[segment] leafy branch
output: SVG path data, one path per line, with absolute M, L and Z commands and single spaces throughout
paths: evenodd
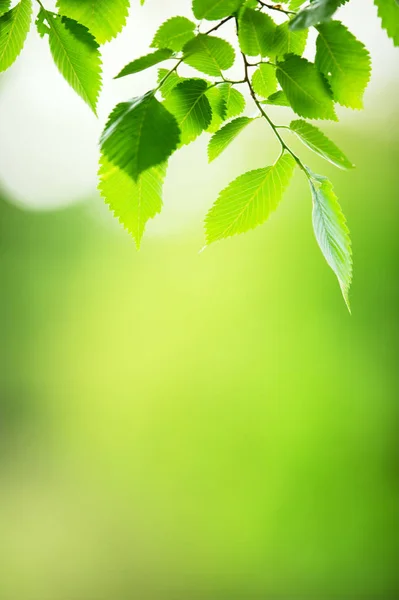
M 188 0 L 192 6 L 194 20 L 181 16 L 172 17 L 160 25 L 152 40 L 149 53 L 128 63 L 115 77 L 122 78 L 158 65 L 158 76 L 153 88 L 140 96 L 118 104 L 109 116 L 100 140 L 99 190 L 115 215 L 130 233 L 139 248 L 147 221 L 161 211 L 163 185 L 169 157 L 178 149 L 192 142 L 204 132 L 212 135 L 208 147 L 208 157 L 211 162 L 227 149 L 245 128 L 261 119 L 266 121 L 280 145 L 280 153 L 274 164 L 241 174 L 223 190 L 205 217 L 205 232 L 207 244 L 247 231 L 263 223 L 278 206 L 297 166 L 310 184 L 313 208 L 312 219 L 316 239 L 327 262 L 336 275 L 348 308 L 352 271 L 351 243 L 344 216 L 329 180 L 311 170 L 285 140 L 284 131 L 294 135 L 310 150 L 341 169 L 351 169 L 354 165 L 339 148 L 317 127 L 305 119 L 337 121 L 336 104 L 353 109 L 362 108 L 364 95 L 371 73 L 369 52 L 335 15 L 336 11 L 351 0 L 291 0 L 284 4 L 260 0 Z M 57 0 L 57 12 L 47 11 L 44 0 L 35 0 L 39 7 L 35 25 L 40 36 L 48 39 L 51 54 L 60 73 L 95 113 L 102 84 L 101 46 L 114 38 L 125 26 L 130 0 Z M 9 68 L 20 54 L 31 25 L 34 0 L 0 0 L 0 72 Z M 397 0 L 374 0 L 382 26 L 395 45 L 399 45 L 399 5 Z M 227 40 L 217 35 L 227 23 L 235 23 L 235 37 L 243 67 L 243 78 L 234 81 L 228 72 L 236 60 L 236 50 Z M 298 118 L 277 125 L 268 114 L 267 106 L 281 107 L 282 114 L 290 108 Z M 316 30 L 316 43 L 311 61 L 303 57 L 310 27 Z M 254 116 L 245 115 L 246 100 L 239 87 L 244 86 L 258 113 Z M 181 65 L 195 70 L 192 76 L 181 76 Z M 213 23 L 204 33 L 200 26 L 203 21 Z M 166 61 L 175 61 L 171 68 L 163 68 Z M 276 23 L 273 17 L 280 14 L 283 23 Z

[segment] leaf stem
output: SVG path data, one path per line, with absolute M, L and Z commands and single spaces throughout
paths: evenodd
M 281 147 L 281 154 L 286 150 L 294 159 L 303 172 L 309 177 L 308 171 L 305 166 L 296 154 L 294 153 L 281 136 L 278 130 L 279 126 L 275 125 L 272 120 L 266 112 L 258 99 L 254 90 L 250 79 L 248 70 L 250 66 L 246 55 L 242 52 L 241 53 L 244 64 L 244 81 L 247 83 L 252 99 L 262 115 L 268 123 L 280 143 Z M 237 33 L 238 35 L 238 21 L 236 18 L 236 23 Z
M 272 5 L 265 2 L 261 0 L 258 0 L 258 2 L 261 6 L 270 10 L 274 10 L 282 13 L 286 15 L 295 15 L 296 13 L 295 11 L 291 11 L 283 9 L 280 5 Z
M 209 31 L 204 32 L 205 35 L 207 35 L 217 30 L 226 23 L 232 19 L 233 19 L 233 15 L 230 15 L 222 20 L 215 26 L 208 30 Z
M 161 80 L 158 85 L 153 91 L 154 95 L 159 90 L 169 77 L 172 74 L 178 70 L 179 65 L 183 62 L 183 58 L 180 58 L 176 63 L 173 68 L 169 70 L 169 71 Z

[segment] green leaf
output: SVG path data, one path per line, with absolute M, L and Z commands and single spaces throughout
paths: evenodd
M 223 39 L 217 37 L 204 34 L 199 34 L 193 39 L 186 43 L 183 49 L 184 53 L 184 62 L 190 66 L 202 72 L 211 76 L 220 76 L 222 70 L 227 70 L 233 65 L 235 57 L 234 51 L 231 45 Z
M 268 56 L 273 48 L 273 43 L 276 27 L 275 23 L 268 15 L 246 7 L 241 16 L 239 22 L 239 30 L 238 34 L 240 47 L 243 53 L 250 56 Z
M 339 0 L 313 0 L 310 4 L 294 16 L 290 23 L 290 28 L 293 30 L 305 29 L 323 22 L 329 19 L 336 11 L 340 3 Z
M 166 170 L 166 164 L 154 167 L 141 174 L 136 182 L 124 171 L 111 163 L 103 156 L 100 162 L 99 179 L 100 177 L 99 190 L 111 210 L 126 230 L 131 234 L 135 241 L 138 250 L 144 233 L 146 223 L 160 212 L 162 207 L 162 191 Z
M 176 148 L 180 139 L 180 131 L 175 118 L 154 96 L 152 91 L 145 95 L 117 105 L 111 114 L 103 132 L 100 142 L 102 150 L 108 160 L 126 172 L 133 180 L 137 181 L 141 173 L 166 161 Z
M 349 291 L 352 279 L 352 257 L 350 236 L 342 210 L 334 193 L 331 182 L 325 177 L 313 173 L 309 171 L 310 179 L 309 178 L 313 201 L 313 226 L 316 238 L 322 252 L 327 262 L 336 275 L 338 279 L 344 299 L 350 312 Z
M 373 0 L 378 9 L 378 15 L 381 20 L 381 25 L 386 31 L 389 37 L 392 39 L 395 46 L 399 46 L 399 5 L 397 0 Z
M 209 125 L 206 129 L 206 132 L 210 133 L 214 133 L 219 130 L 222 124 L 226 119 L 227 115 L 227 104 L 225 99 L 219 87 L 210 87 L 206 92 L 206 96 L 210 104 L 212 113 L 212 117 L 211 121 Z
M 291 106 L 285 94 L 282 90 L 278 90 L 278 91 L 271 95 L 265 100 L 264 99 L 261 103 L 263 104 L 279 106 L 284 106 L 289 107 Z
M 307 0 L 290 0 L 289 7 L 289 9 L 293 11 L 297 11 Z
M 273 43 L 273 53 L 276 57 L 279 60 L 283 59 L 285 55 L 290 54 L 302 55 L 305 49 L 308 35 L 308 30 L 292 31 L 289 26 L 289 22 L 286 22 L 276 27 Z
M 9 11 L 11 4 L 11 0 L 0 0 L 0 16 L 4 14 L 5 12 Z
M 269 96 L 277 90 L 277 81 L 275 69 L 272 65 L 266 64 L 260 64 L 258 68 L 254 73 L 252 77 L 252 86 L 254 90 L 257 95 L 264 98 Z
M 302 120 L 295 120 L 290 123 L 290 128 L 301 140 L 307 147 L 336 166 L 343 169 L 350 169 L 354 167 L 350 160 L 345 155 L 325 134 L 316 127 Z
M 73 20 L 41 9 L 37 22 L 38 30 L 41 35 L 48 32 L 50 49 L 56 66 L 65 79 L 90 107 L 96 115 L 97 100 L 101 89 L 101 60 L 98 44 L 87 28 Z M 43 26 L 45 20 L 48 26 Z
M 243 0 L 193 0 L 192 5 L 192 9 L 195 17 L 199 20 L 205 19 L 210 20 L 218 20 L 234 14 L 239 8 L 243 2 Z
M 174 87 L 169 94 L 165 102 L 165 107 L 174 115 L 181 130 L 181 144 L 188 144 L 197 138 L 211 123 L 212 113 L 210 104 L 206 94 L 208 87 L 207 81 L 199 79 L 185 79 Z
M 329 84 L 335 100 L 342 105 L 352 108 L 359 109 L 363 107 L 363 95 L 369 81 L 371 72 L 371 67 L 369 53 L 363 44 L 341 23 L 337 21 L 331 21 L 317 27 L 319 33 L 316 43 L 316 56 L 315 63 L 320 72 L 323 73 Z
M 221 92 L 226 103 L 227 108 L 226 119 L 229 119 L 236 116 L 240 115 L 243 111 L 245 107 L 245 99 L 243 95 L 230 84 L 225 83 L 217 87 Z
M 239 134 L 246 126 L 254 120 L 254 119 L 247 117 L 238 117 L 224 126 L 212 136 L 208 146 L 208 158 L 210 163 L 219 156 L 223 151 Z
M 179 16 L 171 18 L 162 24 L 157 31 L 152 42 L 151 47 L 160 49 L 164 48 L 168 48 L 176 52 L 181 51 L 186 43 L 195 36 L 194 31 L 196 27 L 194 23 L 185 17 Z
M 168 49 L 159 49 L 152 53 L 148 54 L 133 61 L 126 65 L 119 73 L 115 78 L 116 79 L 124 77 L 133 74 L 137 73 L 162 62 L 168 59 L 173 55 L 173 51 Z
M 19 55 L 23 48 L 27 34 L 30 28 L 31 21 L 32 7 L 31 0 L 21 0 L 14 8 L 9 11 L 4 13 L 0 18 L 0 73 L 6 70 L 12 65 Z M 3 8 L 7 8 L 7 4 L 3 4 Z
M 170 92 L 179 82 L 183 81 L 183 78 L 179 76 L 176 72 L 169 73 L 168 69 L 159 68 L 158 72 L 158 76 L 157 81 L 159 85 L 162 81 L 163 82 L 160 88 L 161 93 L 163 98 L 166 99 Z
M 325 81 L 314 65 L 303 58 L 293 55 L 289 55 L 284 62 L 278 62 L 277 77 L 279 82 L 288 99 L 293 110 L 300 116 L 318 119 L 326 119 L 337 120 L 335 112 L 332 98 Z
M 206 216 L 205 223 L 207 244 L 247 231 L 263 223 L 276 208 L 281 200 L 284 191 L 290 182 L 296 162 L 290 155 L 285 154 L 272 166 L 251 171 L 240 176 L 226 187 L 220 194 L 217 200 Z
M 114 38 L 125 26 L 129 8 L 130 0 L 57 0 L 57 4 L 60 13 L 80 23 L 88 28 L 99 44 L 102 44 Z

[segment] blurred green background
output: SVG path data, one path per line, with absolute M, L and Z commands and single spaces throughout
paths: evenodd
M 383 78 L 378 68 L 364 114 L 343 112 L 343 124 L 321 124 L 358 167 L 344 174 L 301 148 L 301 154 L 314 170 L 331 177 L 352 233 L 355 269 L 349 317 L 334 276 L 323 260 L 312 233 L 310 193 L 299 172 L 277 211 L 264 226 L 198 253 L 204 242 L 201 220 L 221 188 L 243 171 L 272 163 L 278 150 L 267 127 L 251 127 L 211 167 L 206 164 L 206 143 L 201 140 L 172 158 L 166 185 L 164 212 L 151 222 L 140 253 L 97 196 L 81 191 L 81 201 L 59 209 L 53 185 L 74 179 L 75 169 L 65 169 L 65 156 L 73 155 L 86 168 L 84 147 L 80 145 L 80 125 L 69 125 L 67 108 L 59 112 L 58 96 L 50 113 L 51 94 L 16 96 L 14 86 L 30 86 L 22 65 L 13 79 L 5 80 L 0 95 L 0 180 L 12 161 L 18 181 L 35 197 L 29 210 L 3 177 L 0 211 L 0 600 L 250 600 L 399 599 L 399 516 L 398 444 L 399 268 L 398 199 L 396 84 L 379 92 Z M 60 95 L 89 121 L 84 104 L 60 83 Z M 6 102 L 23 102 L 27 112 L 4 113 L 2 101 L 13 90 Z M 46 186 L 47 211 L 40 211 L 39 185 Z M 50 139 L 51 129 L 56 135 L 69 135 L 72 146 Z M 275 120 L 287 122 L 286 109 L 276 109 Z M 362 26 L 375 32 L 376 22 L 365 20 Z M 22 125 L 24 117 L 44 135 Z M 92 136 L 82 137 L 93 148 L 97 131 Z M 145 7 L 152 30 L 156 20 Z M 10 121 L 10 138 L 3 135 Z
M 266 225 L 249 234 L 219 244 L 198 255 L 203 240 L 201 227 L 171 236 L 149 236 L 139 254 L 107 212 L 99 215 L 99 199 L 53 213 L 27 213 L 2 199 L 0 205 L 1 275 L 0 318 L 1 332 L 1 560 L 0 597 L 5 600 L 109 600 L 117 598 L 399 598 L 398 563 L 397 401 L 398 397 L 398 268 L 396 140 L 342 127 L 339 141 L 358 165 L 355 172 L 334 174 L 336 188 L 348 217 L 354 242 L 355 276 L 352 295 L 353 315 L 349 317 L 333 276 L 322 259 L 312 235 L 309 192 L 298 174 L 279 210 Z M 324 174 L 334 170 L 323 164 Z

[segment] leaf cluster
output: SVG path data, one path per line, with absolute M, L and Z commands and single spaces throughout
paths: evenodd
M 349 309 L 349 290 L 352 278 L 352 258 L 349 234 L 342 211 L 329 180 L 311 170 L 290 146 L 289 134 L 296 137 L 310 150 L 341 169 L 351 169 L 354 165 L 339 148 L 315 125 L 305 119 L 337 121 L 336 105 L 360 110 L 371 72 L 370 57 L 366 48 L 337 17 L 337 11 L 350 0 L 289 0 L 285 5 L 259 0 L 186 0 L 191 2 L 193 17 L 173 16 L 160 25 L 149 44 L 150 50 L 145 56 L 132 58 L 114 77 L 122 78 L 158 65 L 153 88 L 139 96 L 119 103 L 110 114 L 100 140 L 99 190 L 115 215 L 130 233 L 139 248 L 146 225 L 162 208 L 162 188 L 169 158 L 174 152 L 204 133 L 211 134 L 208 147 L 209 162 L 218 158 L 248 126 L 265 121 L 280 144 L 281 152 L 274 163 L 240 175 L 223 190 L 205 217 L 205 232 L 207 244 L 247 231 L 265 222 L 281 201 L 296 168 L 301 171 L 309 183 L 313 207 L 313 225 L 316 239 L 327 262 L 337 276 L 344 297 Z M 0 0 L 0 72 L 9 68 L 20 54 L 31 25 L 34 2 L 38 8 L 36 27 L 40 36 L 47 39 L 54 62 L 63 77 L 95 113 L 102 84 L 101 46 L 114 38 L 125 26 L 130 0 L 57 0 L 57 13 L 46 9 L 41 0 Z M 383 27 L 395 45 L 399 45 L 399 5 L 397 0 L 374 0 Z M 289 109 L 297 116 L 288 124 L 276 124 L 267 113 L 268 106 L 281 107 L 282 115 Z M 224 26 L 236 34 L 234 46 L 219 33 Z M 243 76 L 235 81 L 227 72 L 238 63 Z M 310 27 L 317 33 L 314 48 L 307 43 Z M 249 98 L 256 111 L 250 117 L 244 113 Z M 183 65 L 193 73 L 183 76 L 179 70 Z

